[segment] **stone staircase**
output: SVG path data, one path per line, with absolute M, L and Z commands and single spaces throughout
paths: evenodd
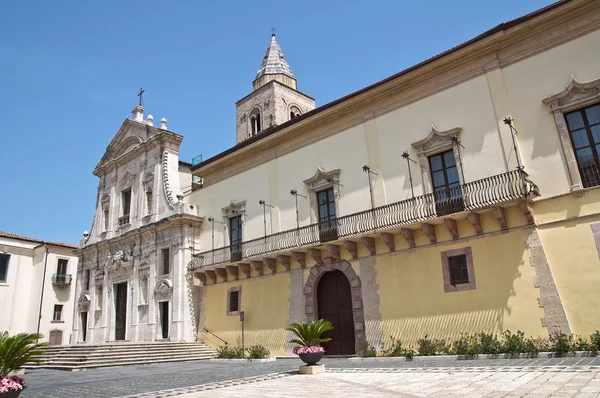
M 216 357 L 216 352 L 208 346 L 200 342 L 113 342 L 101 344 L 91 345 L 83 344 L 79 345 L 49 346 L 44 354 L 38 358 L 43 361 L 38 365 L 33 363 L 25 365 L 24 369 L 53 369 L 75 371 L 87 369 L 117 366 L 125 366 L 158 363 L 177 362 L 210 359 Z

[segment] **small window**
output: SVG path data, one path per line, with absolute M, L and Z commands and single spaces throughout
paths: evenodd
M 56 305 L 54 306 L 53 321 L 62 321 L 62 313 L 63 305 Z
M 106 209 L 103 211 L 104 223 L 104 231 L 108 231 L 109 227 L 109 211 L 110 210 Z
M 473 262 L 472 252 L 470 247 L 469 247 L 441 252 L 442 262 L 442 267 L 445 292 L 452 292 L 470 290 L 476 289 L 475 276 Z
M 238 315 L 241 308 L 241 287 L 236 287 L 228 289 L 227 308 L 227 315 Z
M 7 281 L 8 273 L 8 268 L 10 256 L 9 254 L 0 254 L 0 283 L 4 283 Z
M 89 290 L 90 286 L 90 276 L 91 274 L 90 269 L 86 269 L 85 271 L 84 269 L 84 290 Z
M 57 268 L 57 272 L 56 270 L 57 275 L 65 275 L 67 274 L 67 270 L 68 260 L 64 259 L 58 259 Z
M 130 214 L 131 200 L 131 190 L 130 188 L 123 191 L 122 192 L 122 212 L 123 216 L 126 216 Z
M 293 106 L 290 110 L 290 120 L 291 120 L 299 116 L 300 116 L 301 112 L 300 109 L 295 106 Z
M 161 250 L 162 272 L 163 276 L 165 274 L 169 274 L 170 272 L 170 252 L 169 248 L 165 248 Z
M 469 283 L 469 278 L 468 274 L 467 265 L 466 255 L 459 255 L 457 256 L 448 257 L 448 260 L 450 272 L 450 277 L 451 285 L 455 286 L 460 284 Z
M 251 131 L 251 136 L 253 136 L 257 134 L 261 131 L 261 117 L 260 112 L 256 107 L 251 113 L 249 119 Z
M 146 193 L 146 210 L 147 208 L 146 214 L 148 215 L 152 214 L 153 199 L 152 196 L 152 190 L 147 190 Z

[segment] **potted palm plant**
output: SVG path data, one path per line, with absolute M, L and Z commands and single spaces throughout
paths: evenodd
M 24 388 L 24 380 L 17 376 L 7 376 L 12 372 L 20 368 L 27 362 L 38 363 L 41 361 L 35 358 L 43 353 L 47 343 L 37 343 L 43 336 L 39 334 L 31 334 L 23 333 L 11 336 L 6 332 L 0 333 L 0 398 L 14 398 L 18 397 Z
M 321 338 L 322 334 L 326 332 L 334 329 L 334 328 L 330 321 L 321 319 L 320 320 L 309 322 L 293 323 L 286 329 L 294 334 L 298 338 L 290 340 L 290 343 L 298 344 L 292 351 L 299 356 L 301 360 L 305 362 L 309 366 L 314 366 L 320 361 L 325 351 L 320 345 L 320 344 L 331 340 L 331 338 Z

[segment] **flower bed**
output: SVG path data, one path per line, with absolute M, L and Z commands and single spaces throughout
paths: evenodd
M 453 355 L 464 358 L 473 358 L 479 355 L 512 357 L 519 357 L 524 355 L 535 356 L 542 352 L 557 356 L 581 354 L 586 355 L 596 355 L 600 350 L 600 331 L 594 332 L 589 339 L 565 334 L 561 332 L 554 332 L 547 338 L 535 337 L 528 337 L 521 330 L 514 333 L 506 329 L 499 337 L 490 333 L 461 334 L 459 338 L 452 342 L 447 342 L 442 339 L 434 339 L 426 335 L 417 341 L 416 349 L 411 346 L 403 346 L 400 340 L 390 337 L 387 344 L 382 345 L 380 350 L 367 343 L 362 344 L 357 351 L 357 355 L 362 358 L 377 357 L 405 357 L 410 360 L 414 356 L 428 356 Z

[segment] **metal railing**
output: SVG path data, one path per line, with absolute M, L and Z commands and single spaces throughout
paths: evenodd
M 209 330 L 205 328 L 203 328 L 204 331 L 210 334 L 215 337 L 221 341 L 226 345 L 228 345 L 228 342 L 224 340 L 217 335 L 212 332 Z
M 442 190 L 367 210 L 343 216 L 321 223 L 317 223 L 273 234 L 238 244 L 196 254 L 190 264 L 190 269 L 197 269 L 206 266 L 234 262 L 270 253 L 286 251 L 365 234 L 420 222 L 450 214 L 487 207 L 493 205 L 539 194 L 537 186 L 528 179 L 528 175 L 522 169 L 512 171 L 467 183 L 462 185 Z
M 586 188 L 592 187 L 600 185 L 600 159 L 596 158 L 589 158 L 584 160 L 578 161 L 579 170 L 582 181 L 583 187 Z
M 55 273 L 52 277 L 52 281 L 53 285 L 59 286 L 70 285 L 72 281 L 72 277 L 71 274 L 59 274 Z

